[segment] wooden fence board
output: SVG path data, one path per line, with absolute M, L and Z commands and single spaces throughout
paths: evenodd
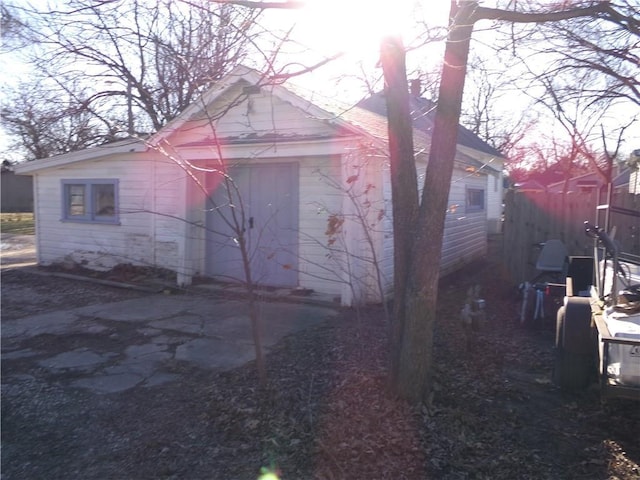
M 596 192 L 564 193 L 538 193 L 509 191 L 505 198 L 504 241 L 504 263 L 515 284 L 535 277 L 535 264 L 539 250 L 533 246 L 551 239 L 560 239 L 565 243 L 570 255 L 592 255 L 593 241 L 584 234 L 584 222 L 588 221 L 600 225 L 604 225 L 604 212 L 597 213 L 597 206 L 600 202 Z M 640 218 L 611 213 L 609 226 L 617 228 L 615 239 L 620 243 L 622 251 L 640 256 Z M 640 211 L 640 196 L 628 193 L 616 193 L 613 198 L 612 205 L 635 211 Z

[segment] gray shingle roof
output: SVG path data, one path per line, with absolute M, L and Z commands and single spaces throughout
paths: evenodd
M 373 95 L 355 105 L 350 105 L 334 98 L 330 98 L 307 90 L 296 85 L 287 84 L 286 88 L 292 92 L 347 123 L 364 131 L 369 135 L 386 143 L 388 136 L 388 129 L 386 113 L 386 101 L 383 94 Z M 413 122 L 414 132 L 414 149 L 425 154 L 429 152 L 431 139 L 432 124 L 435 108 L 425 108 L 435 104 L 425 99 L 413 97 L 411 106 L 413 111 L 417 112 Z M 458 138 L 458 144 L 462 144 L 491 155 L 502 158 L 501 154 L 463 127 L 459 127 Z M 483 170 L 487 172 L 499 172 L 496 168 L 470 156 L 458 151 L 456 155 L 456 160 L 460 165 L 472 167 L 478 171 Z M 416 108 L 416 100 L 424 103 L 422 111 Z M 464 137 L 466 143 L 461 142 Z
M 410 105 L 413 121 L 413 125 L 415 129 L 430 135 L 433 130 L 435 114 L 436 104 L 430 100 L 412 95 L 410 97 Z M 465 127 L 458 125 L 458 144 L 492 155 L 502 157 L 502 154 Z M 359 102 L 357 106 L 386 117 L 387 112 L 386 101 L 384 92 L 379 92 Z

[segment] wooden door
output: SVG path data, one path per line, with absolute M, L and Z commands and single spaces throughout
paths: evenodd
M 229 171 L 231 179 L 227 185 L 218 175 L 212 175 L 208 182 L 212 202 L 207 211 L 207 274 L 224 281 L 243 282 L 245 277 L 237 235 L 238 227 L 243 228 L 250 257 L 251 273 L 255 284 L 267 286 L 296 287 L 298 282 L 298 165 L 289 163 L 235 167 Z

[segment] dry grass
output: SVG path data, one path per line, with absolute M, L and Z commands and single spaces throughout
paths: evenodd
M 35 233 L 34 218 L 34 213 L 0 213 L 0 231 L 3 233 L 7 233 L 27 235 L 31 235 Z

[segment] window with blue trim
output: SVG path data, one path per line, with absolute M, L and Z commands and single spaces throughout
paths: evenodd
M 106 223 L 118 223 L 118 179 L 74 179 L 62 181 L 63 209 L 63 221 Z
M 478 188 L 467 188 L 466 193 L 466 212 L 477 212 L 485 210 L 485 190 Z

